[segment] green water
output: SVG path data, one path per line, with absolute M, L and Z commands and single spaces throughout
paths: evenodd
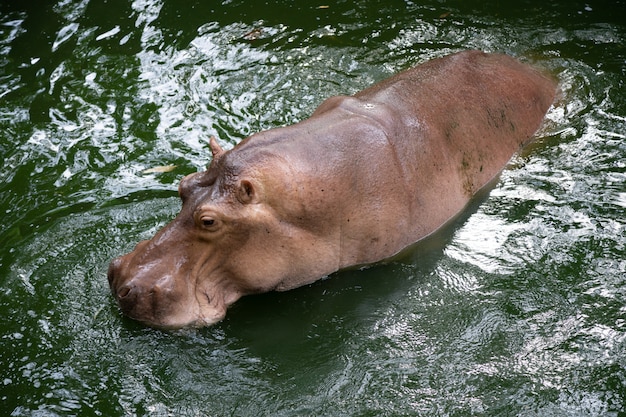
M 626 2 L 536 1 L 444 1 L 280 2 L 140 0 L 40 0 L 0 2 L 0 289 L 0 415 L 25 416 L 416 416 L 626 416 Z M 514 159 L 489 195 L 452 226 L 416 248 L 405 261 L 345 273 L 294 291 L 243 298 L 231 309 L 223 322 L 209 329 L 169 333 L 146 328 L 122 317 L 109 292 L 105 273 L 110 259 L 123 253 L 167 223 L 180 209 L 175 187 L 183 175 L 203 169 L 210 160 L 206 139 L 213 133 L 228 147 L 255 131 L 300 121 L 329 95 L 352 93 L 411 65 L 467 48 L 509 53 L 547 69 L 560 80 L 562 92 L 535 144 Z M 144 174 L 146 168 L 176 164 L 172 173 Z

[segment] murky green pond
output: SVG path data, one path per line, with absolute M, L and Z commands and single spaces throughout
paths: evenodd
M 302 1 L 32 0 L 0 2 L 0 415 L 27 416 L 626 416 L 626 3 L 622 1 L 376 1 L 348 2 Z M 473 206 L 458 222 L 417 247 L 406 261 L 338 274 L 310 286 L 291 291 L 243 298 L 230 310 L 226 320 L 212 328 L 178 333 L 148 329 L 122 317 L 109 292 L 105 271 L 110 260 L 151 235 L 178 213 L 177 183 L 183 175 L 203 169 L 210 160 L 206 139 L 213 134 L 229 147 L 255 131 L 300 121 L 329 95 L 350 94 L 411 65 L 468 48 L 509 53 L 546 69 L 560 79 L 562 93 L 533 146 L 514 158 L 490 194 Z M 146 168 L 176 165 L 170 173 L 145 173 Z

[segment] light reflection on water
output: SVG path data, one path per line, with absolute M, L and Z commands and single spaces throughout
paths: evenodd
M 314 19 L 276 18 L 259 8 L 257 17 L 244 17 L 237 1 L 221 6 L 224 15 L 208 15 L 198 26 L 179 26 L 166 19 L 178 9 L 171 2 L 143 0 L 103 10 L 95 0 L 60 2 L 46 10 L 57 18 L 46 30 L 47 41 L 37 42 L 33 9 L 1 14 L 0 119 L 2 239 L 0 307 L 3 331 L 0 335 L 3 411 L 15 415 L 146 415 L 617 415 L 624 410 L 626 307 L 626 238 L 624 230 L 625 185 L 623 26 L 584 21 L 591 11 L 578 7 L 542 15 L 543 22 L 477 6 L 470 13 L 459 6 L 383 6 L 382 12 L 344 9 L 327 22 L 318 8 Z M 548 116 L 539 141 L 514 159 L 489 196 L 459 223 L 415 249 L 407 261 L 337 274 L 325 281 L 286 293 L 248 297 L 235 305 L 224 322 L 208 330 L 165 333 L 144 328 L 121 317 L 111 299 L 105 277 L 108 261 L 154 233 L 180 209 L 174 190 L 181 175 L 201 169 L 208 163 L 207 138 L 214 133 L 228 147 L 253 132 L 302 120 L 327 96 L 354 92 L 409 65 L 469 47 L 519 54 L 558 74 L 563 94 Z M 178 165 L 170 174 L 143 174 L 145 169 L 161 165 Z

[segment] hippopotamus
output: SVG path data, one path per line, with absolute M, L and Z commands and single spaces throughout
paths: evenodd
M 244 295 L 273 291 L 283 291 L 306 285 L 344 268 L 367 265 L 392 258 L 404 249 L 439 229 L 462 211 L 475 194 L 499 175 L 513 155 L 532 140 L 554 99 L 557 85 L 553 78 L 507 55 L 467 51 L 425 62 L 350 96 L 335 96 L 324 101 L 309 118 L 298 123 L 253 134 L 228 151 L 223 149 L 215 138 L 209 138 L 212 158 L 207 170 L 184 176 L 177 189 L 183 204 L 179 214 L 150 240 L 139 242 L 133 251 L 112 261 L 108 270 L 109 284 L 123 314 L 156 328 L 203 327 L 224 319 L 228 307 Z

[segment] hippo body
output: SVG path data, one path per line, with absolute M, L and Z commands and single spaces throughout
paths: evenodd
M 229 151 L 223 151 L 213 138 L 210 143 L 214 158 L 206 171 L 184 177 L 178 189 L 184 205 L 177 217 L 150 240 L 139 243 L 134 251 L 111 262 L 108 275 L 112 291 L 124 313 L 149 325 L 166 328 L 209 325 L 223 319 L 228 306 L 244 295 L 275 290 L 281 291 L 305 285 L 343 268 L 381 261 L 435 231 L 463 209 L 476 192 L 498 175 L 512 155 L 531 140 L 555 96 L 556 82 L 508 56 L 468 51 L 424 63 L 351 96 L 333 97 L 323 102 L 310 118 L 297 124 L 254 134 Z

